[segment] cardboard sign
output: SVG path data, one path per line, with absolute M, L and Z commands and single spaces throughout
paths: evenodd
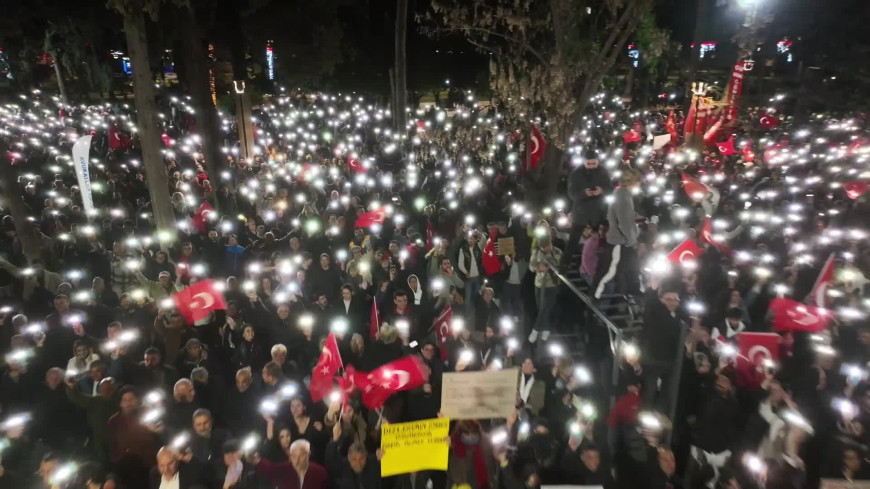
M 381 477 L 427 470 L 446 470 L 448 465 L 448 457 L 449 447 L 448 438 L 450 419 L 446 418 L 439 418 L 405 423 L 381 424 L 381 447 L 383 451 L 383 456 L 381 460 Z
M 446 416 L 453 419 L 479 419 L 506 418 L 513 414 L 515 407 L 519 375 L 518 368 L 494 371 L 443 373 L 441 412 Z
M 513 236 L 508 238 L 498 238 L 496 243 L 498 255 L 503 256 L 513 255 L 515 252 L 515 245 Z

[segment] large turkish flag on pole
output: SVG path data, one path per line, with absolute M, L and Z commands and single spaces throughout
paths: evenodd
M 226 310 L 226 305 L 222 293 L 215 288 L 212 280 L 204 280 L 182 290 L 173 295 L 173 299 L 178 310 L 185 318 L 188 323 L 192 323 L 206 318 L 212 310 Z

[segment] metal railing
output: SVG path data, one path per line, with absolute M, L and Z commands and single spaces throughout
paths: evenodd
M 566 277 L 558 271 L 558 267 L 545 257 L 544 259 L 550 271 L 578 298 L 585 304 L 590 312 L 601 321 L 608 330 L 608 334 L 612 356 L 611 386 L 609 399 L 610 401 L 609 405 L 611 409 L 616 402 L 616 393 L 619 382 L 619 354 L 623 341 L 623 331 L 617 327 L 588 295 L 579 289 Z

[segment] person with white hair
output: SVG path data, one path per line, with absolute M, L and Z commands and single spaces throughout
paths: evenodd
M 279 489 L 325 489 L 329 488 L 328 474 L 325 468 L 315 462 L 310 462 L 311 448 L 310 444 L 307 440 L 297 439 L 290 446 L 290 460 L 286 462 L 275 462 L 260 457 L 257 453 L 252 457 L 257 473 L 268 480 Z

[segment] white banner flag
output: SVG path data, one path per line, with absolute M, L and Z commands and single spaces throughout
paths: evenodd
M 92 138 L 90 134 L 78 139 L 72 148 L 72 153 L 75 166 L 76 174 L 85 213 L 90 216 L 94 208 L 88 167 L 90 146 Z

